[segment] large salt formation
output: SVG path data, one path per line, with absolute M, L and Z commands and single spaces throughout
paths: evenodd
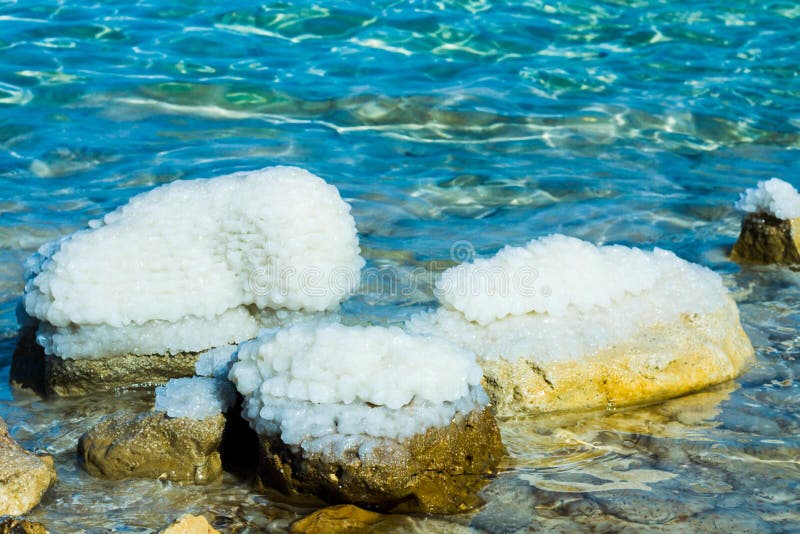
M 230 376 L 245 399 L 243 414 L 259 435 L 262 449 L 261 474 L 263 481 L 287 493 L 310 493 L 332 502 L 346 502 L 384 509 L 416 510 L 433 513 L 452 513 L 468 509 L 479 503 L 474 493 L 486 483 L 486 475 L 493 472 L 503 452 L 499 431 L 480 382 L 482 374 L 473 354 L 441 339 L 409 335 L 397 328 L 367 327 L 346 327 L 335 323 L 304 322 L 240 345 Z
M 688 393 L 736 377 L 752 357 L 752 347 L 740 324 L 738 310 L 716 273 L 659 249 L 649 252 L 622 246 L 598 246 L 573 238 L 555 235 L 532 241 L 525 247 L 506 247 L 494 257 L 456 266 L 445 272 L 437 286 L 441 308 L 411 318 L 408 325 L 411 331 L 440 335 L 476 353 L 484 374 L 484 384 L 500 415 L 614 407 L 656 401 Z
M 731 254 L 731 259 L 743 263 L 770 264 L 800 264 L 800 194 L 789 183 L 775 178 L 757 183 L 756 187 L 743 192 L 735 207 L 746 214 L 742 222 L 740 234 Z
M 173 376 L 192 375 L 197 352 L 255 337 L 263 310 L 314 312 L 334 309 L 358 283 L 363 262 L 349 205 L 342 200 L 336 188 L 311 173 L 298 168 L 278 167 L 208 179 L 174 182 L 138 196 L 85 229 L 44 246 L 27 261 L 24 307 L 28 315 L 38 322 L 35 338 L 46 354 L 45 389 L 52 394 L 79 394 L 90 390 L 164 381 Z M 29 358 L 34 345 L 24 338 L 17 358 Z M 26 361 L 17 361 L 18 374 L 26 374 Z

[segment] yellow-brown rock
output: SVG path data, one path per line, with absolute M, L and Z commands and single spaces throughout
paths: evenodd
M 49 534 L 49 531 L 40 523 L 17 518 L 7 518 L 0 523 L 0 534 Z
M 187 514 L 160 532 L 163 534 L 220 534 L 220 531 L 216 530 L 212 526 L 204 516 L 196 516 Z
M 316 511 L 311 514 L 292 523 L 290 530 L 291 534 L 327 534 L 331 533 L 352 534 L 362 533 L 370 530 L 370 526 L 380 521 L 384 516 L 379 513 L 368 511 L 353 505 L 346 504 L 327 507 Z
M 52 456 L 37 456 L 25 450 L 9 436 L 5 422 L 0 419 L 0 515 L 21 515 L 27 513 L 37 505 L 46 491 L 56 482 L 56 476 Z
M 285 446 L 277 436 L 262 437 L 261 478 L 264 483 L 290 494 L 309 493 L 332 503 L 349 503 L 379 510 L 447 514 L 468 511 L 481 503 L 476 494 L 488 481 L 488 476 L 494 473 L 500 460 L 505 453 L 491 408 L 485 407 L 457 417 L 448 427 L 431 428 L 404 441 L 384 440 L 364 456 L 359 450 L 346 452 L 342 457 L 332 458 L 319 453 L 308 453 L 297 447 Z
M 725 306 L 710 314 L 685 316 L 675 323 L 657 325 L 643 331 L 625 342 L 578 360 L 556 361 L 539 361 L 532 357 L 515 361 L 491 360 L 481 362 L 484 372 L 484 387 L 495 405 L 499 416 L 510 416 L 521 413 L 534 414 L 564 411 L 610 408 L 653 402 L 684 395 L 736 378 L 753 358 L 753 348 L 740 323 L 738 310 L 731 298 Z
M 84 434 L 79 440 L 78 451 L 86 470 L 93 476 L 117 480 L 128 478 L 149 478 L 165 480 L 186 484 L 207 484 L 222 477 L 221 459 L 219 451 L 226 419 L 222 414 L 201 420 L 185 418 L 171 418 L 162 412 L 149 412 L 142 414 L 126 414 L 113 416 L 101 422 Z
M 743 220 L 739 237 L 731 252 L 731 259 L 739 263 L 800 265 L 800 218 L 784 220 L 765 213 L 748 213 Z

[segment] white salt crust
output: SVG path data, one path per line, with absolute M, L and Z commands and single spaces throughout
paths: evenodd
M 209 418 L 224 412 L 236 403 L 236 393 L 232 384 L 226 380 L 204 377 L 171 379 L 167 384 L 156 388 L 155 407 L 156 411 L 166 412 L 169 417 L 183 417 L 199 420 Z
M 738 209 L 746 212 L 757 213 L 766 213 L 780 219 L 792 219 L 800 216 L 800 193 L 790 184 L 776 177 L 766 181 L 760 181 L 755 188 L 748 189 L 742 194 L 734 206 Z
M 216 378 L 226 380 L 232 364 L 235 359 L 236 345 L 224 345 L 203 352 L 198 355 L 198 359 L 195 366 L 195 373 L 199 376 Z
M 301 446 L 306 452 L 333 451 L 363 443 L 366 438 L 403 440 L 429 428 L 448 425 L 457 413 L 466 413 L 489 402 L 479 384 L 482 374 L 473 354 L 441 339 L 409 335 L 398 328 L 366 327 L 346 327 L 339 324 L 307 322 L 297 324 L 240 345 L 235 362 L 229 376 L 245 399 L 243 415 L 260 435 L 279 434 L 285 444 Z
M 360 256 L 355 224 L 348 204 L 343 201 L 335 188 L 307 171 L 289 167 L 274 167 L 252 172 L 243 172 L 212 179 L 175 182 L 134 197 L 129 203 L 82 230 L 41 247 L 26 263 L 25 309 L 29 315 L 43 321 L 37 338 L 47 352 L 65 358 L 97 358 L 125 354 L 159 354 L 167 352 L 198 351 L 255 337 L 259 323 L 268 318 L 272 323 L 284 320 L 269 316 L 277 310 L 294 314 L 332 310 L 357 286 L 364 261 Z
M 455 267 L 443 273 L 439 296 L 445 307 L 413 316 L 406 325 L 411 333 L 442 336 L 476 353 L 479 360 L 515 360 L 523 358 L 545 362 L 581 359 L 627 339 L 653 325 L 673 323 L 685 315 L 710 313 L 724 305 L 729 297 L 719 276 L 706 268 L 686 262 L 670 252 L 658 249 L 651 252 L 620 246 L 599 247 L 577 239 L 559 235 L 555 235 L 532 241 L 525 247 L 506 247 L 494 257 Z M 493 269 L 511 279 L 519 272 L 538 272 L 532 280 L 534 292 L 512 287 L 506 293 L 493 292 L 479 278 Z M 458 293 L 446 284 L 457 278 L 466 290 Z
M 97 325 L 54 327 L 47 323 L 41 323 L 37 332 L 37 343 L 42 346 L 46 354 L 57 356 L 64 359 L 92 359 L 128 355 L 176 354 L 182 352 L 197 352 L 213 347 L 236 343 L 254 338 L 258 330 L 256 321 L 244 307 L 237 307 L 211 319 L 188 317 L 175 322 L 161 321 L 149 321 L 143 324 L 120 327 Z
M 27 263 L 28 279 L 25 294 L 25 309 L 32 316 L 56 326 L 99 324 L 125 326 L 155 320 L 178 321 L 188 316 L 210 319 L 240 305 L 254 304 L 260 308 L 318 311 L 334 308 L 357 285 L 363 260 L 360 256 L 355 226 L 348 204 L 342 200 L 336 188 L 303 169 L 287 167 L 275 167 L 204 180 L 177 181 L 132 198 L 129 203 L 82 230 L 41 248 Z

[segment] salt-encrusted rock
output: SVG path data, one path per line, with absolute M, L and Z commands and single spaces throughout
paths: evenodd
M 772 264 L 800 264 L 800 194 L 787 182 L 775 178 L 760 182 L 755 187 L 744 192 L 736 204 L 737 208 L 746 213 L 742 223 L 740 235 L 731 253 L 731 259 L 741 263 Z
M 219 449 L 225 424 L 225 418 L 221 413 L 199 421 L 183 417 L 171 418 L 162 412 L 149 412 L 142 414 L 125 414 L 112 416 L 93 427 L 79 439 L 78 452 L 87 471 L 94 476 L 116 480 L 128 478 L 152 478 L 192 484 L 207 484 L 221 477 L 222 473 Z
M 412 318 L 408 324 L 411 331 L 440 335 L 475 352 L 484 372 L 484 384 L 500 415 L 600 408 L 646 403 L 686 394 L 736 377 L 753 357 L 753 349 L 739 322 L 738 309 L 715 272 L 684 261 L 669 252 L 657 249 L 650 252 L 618 246 L 600 247 L 566 236 L 551 236 L 530 242 L 526 247 L 507 247 L 491 259 L 482 259 L 447 270 L 437 286 L 442 308 Z
M 43 246 L 26 263 L 24 306 L 27 315 L 39 322 L 34 336 L 49 358 L 40 372 L 49 392 L 57 394 L 79 394 L 93 390 L 162 382 L 171 377 L 183 376 L 195 353 L 256 337 L 262 311 L 320 312 L 333 309 L 358 285 L 363 262 L 349 205 L 342 200 L 336 188 L 300 168 L 276 167 L 204 180 L 178 181 L 137 196 L 85 229 Z M 22 339 L 15 358 L 13 381 L 24 385 L 43 359 L 26 338 Z M 141 369 L 140 375 L 129 375 L 133 369 Z
M 187 514 L 160 532 L 163 534 L 220 534 L 220 531 L 216 530 L 212 526 L 204 516 L 196 516 Z
M 18 518 L 7 518 L 0 522 L 0 534 L 49 534 L 49 532 L 43 524 Z
M 472 510 L 483 502 L 475 495 L 486 483 L 504 454 L 498 427 L 489 407 L 457 416 L 449 426 L 432 428 L 401 441 L 377 440 L 345 449 L 341 454 L 331 455 L 324 452 L 309 452 L 297 447 L 289 446 L 276 437 L 262 439 L 261 475 L 263 482 L 287 493 L 310 493 L 330 502 L 346 502 L 383 510 L 448 514 Z
M 34 508 L 40 501 L 44 493 L 56 482 L 56 474 L 52 457 L 47 455 L 37 456 L 23 449 L 9 436 L 7 427 L 4 421 L 0 418 L 0 515 L 22 515 Z
M 261 444 L 261 475 L 263 482 L 287 493 L 310 493 L 330 502 L 350 503 L 375 509 L 396 509 L 434 513 L 454 513 L 472 508 L 480 501 L 474 494 L 485 484 L 504 453 L 496 421 L 480 384 L 481 372 L 472 354 L 438 338 L 408 335 L 398 328 L 346 327 L 336 324 L 302 323 L 241 345 L 230 375 L 245 400 L 243 414 L 260 436 Z

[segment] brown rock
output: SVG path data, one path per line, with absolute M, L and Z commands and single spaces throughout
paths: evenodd
M 384 516 L 378 513 L 365 510 L 352 505 L 347 504 L 327 507 L 316 511 L 311 514 L 292 523 L 290 529 L 291 534 L 327 534 L 331 533 L 354 534 L 368 531 L 370 526 L 380 521 Z
M 101 422 L 84 434 L 79 440 L 78 451 L 86 470 L 94 476 L 116 480 L 127 478 L 151 478 L 191 484 L 207 484 L 221 477 L 222 471 L 219 450 L 226 418 L 220 415 L 202 420 L 194 420 L 186 418 L 171 418 L 162 412 L 149 412 L 142 414 L 126 414 L 113 416 Z
M 0 522 L 0 534 L 49 534 L 48 530 L 41 523 L 15 518 L 8 518 Z
M 52 457 L 45 455 L 39 457 L 25 450 L 10 437 L 5 423 L 0 418 L 0 515 L 22 515 L 34 508 L 40 501 L 43 495 L 56 481 L 56 474 Z
M 731 253 L 731 260 L 742 263 L 767 264 L 800 264 L 800 218 L 788 220 L 779 219 L 769 214 L 759 213 L 748 213 L 743 220 L 739 237 Z
M 220 531 L 214 529 L 204 516 L 194 516 L 187 513 L 177 521 L 163 530 L 160 534 L 220 534 Z
M 95 392 L 137 388 L 149 388 L 166 383 L 171 378 L 193 376 L 199 353 L 193 352 L 159 355 L 127 355 L 108 358 L 64 359 L 55 356 L 45 355 L 43 349 L 35 342 L 36 326 L 27 326 L 21 330 L 18 343 L 13 357 L 10 376 L 11 385 L 33 389 L 40 394 L 62 396 L 80 396 Z
M 331 458 L 319 453 L 308 453 L 297 447 L 287 447 L 277 436 L 262 437 L 261 478 L 264 483 L 289 494 L 310 493 L 330 502 L 350 503 L 374 509 L 445 514 L 468 511 L 481 503 L 475 493 L 488 482 L 487 476 L 493 474 L 501 458 L 505 453 L 492 410 L 487 407 L 456 418 L 448 427 L 429 429 L 402 442 L 384 440 L 367 455 L 362 456 L 357 449 L 350 449 L 340 458 Z
M 655 402 L 684 395 L 735 378 L 753 359 L 753 348 L 739 321 L 738 309 L 730 298 L 726 306 L 711 314 L 686 316 L 674 323 L 657 325 L 610 349 L 577 360 L 539 362 L 533 357 L 515 361 L 499 360 L 481 362 L 484 373 L 484 387 L 497 408 L 498 415 L 507 416 L 618 407 Z

